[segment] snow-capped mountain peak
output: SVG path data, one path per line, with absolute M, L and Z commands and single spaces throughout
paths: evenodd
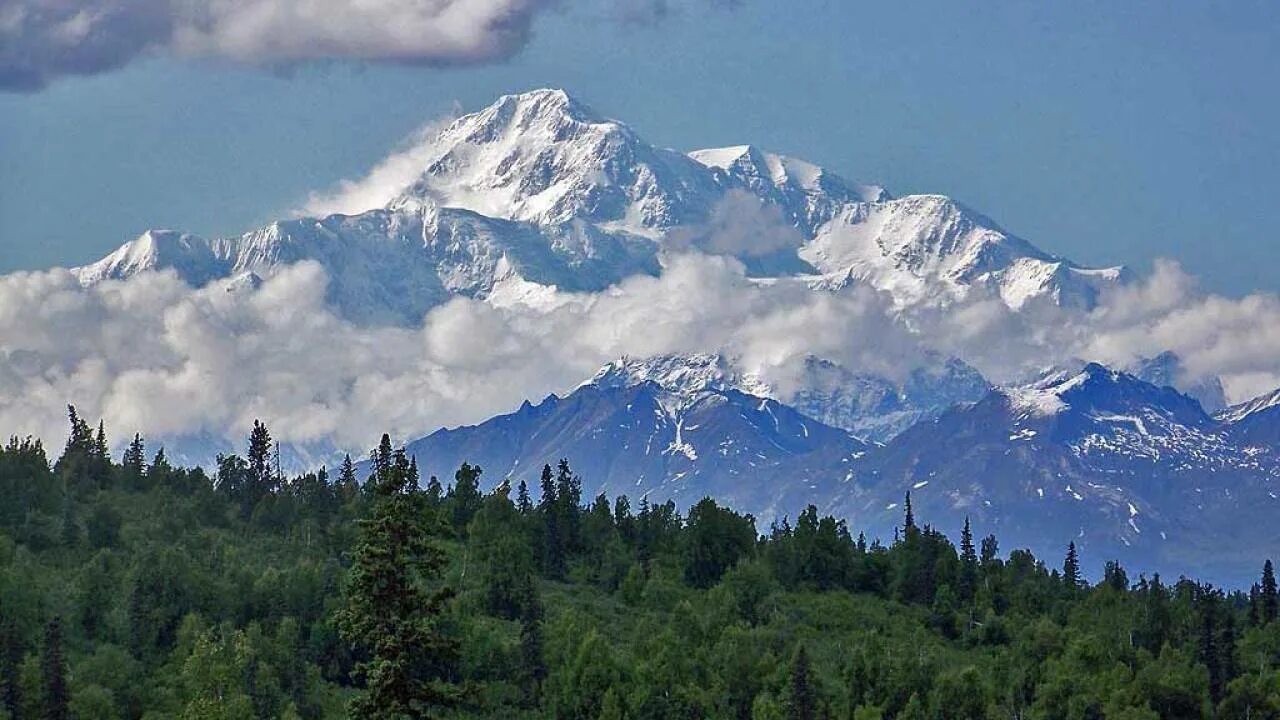
M 733 389 L 761 397 L 771 397 L 773 392 L 770 386 L 755 375 L 738 370 L 729 359 L 719 353 L 693 353 L 689 354 L 670 354 L 647 358 L 623 357 L 602 367 L 586 384 L 609 388 L 623 388 L 652 383 L 665 392 L 689 396 L 708 391 L 716 392 Z
M 390 207 L 411 207 L 426 203 L 470 209 L 485 215 L 542 224 L 558 224 L 579 218 L 601 223 L 611 223 L 642 233 L 702 218 L 717 193 L 714 179 L 703 167 L 677 152 L 652 147 L 622 122 L 607 119 L 561 90 L 539 90 L 503 97 L 485 109 L 459 118 L 433 138 L 424 172 Z
M 1247 401 L 1230 407 L 1224 410 L 1215 417 L 1226 423 L 1238 423 L 1250 417 L 1280 406 L 1280 388 Z

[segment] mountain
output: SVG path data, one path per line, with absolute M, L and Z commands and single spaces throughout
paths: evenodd
M 710 494 L 768 521 L 797 514 L 808 503 L 847 519 L 853 531 L 888 539 L 902 522 L 903 497 L 910 492 L 917 518 L 949 531 L 960 527 L 967 516 L 981 533 L 994 532 L 1007 548 L 1029 547 L 1042 557 L 1056 557 L 1069 539 L 1094 560 L 1118 559 L 1135 571 L 1194 570 L 1218 581 L 1235 581 L 1256 573 L 1256 553 L 1225 555 L 1222 547 L 1271 547 L 1280 542 L 1280 532 L 1266 519 L 1280 507 L 1280 459 L 1275 441 L 1257 434 L 1258 445 L 1240 443 L 1243 433 L 1280 430 L 1280 391 L 1220 419 L 1207 415 L 1195 399 L 1095 363 L 1023 387 L 988 389 L 979 401 L 956 404 L 935 418 L 921 421 L 882 445 L 869 444 L 796 408 L 765 397 L 773 389 L 718 355 L 623 359 L 610 364 L 565 398 L 554 396 L 475 426 L 441 430 L 406 446 L 425 470 L 444 474 L 465 460 L 485 467 L 486 485 L 524 480 L 534 487 L 542 465 L 566 457 L 585 479 L 586 490 L 688 504 Z
M 802 413 L 831 425 L 845 429 L 866 440 L 884 443 L 921 421 L 934 419 L 957 404 L 976 402 L 986 395 L 992 387 L 975 369 L 956 358 L 931 357 L 928 364 L 912 369 L 902 381 L 871 373 L 854 373 L 833 362 L 810 356 L 805 359 L 803 371 L 796 383 L 798 388 L 788 402 Z
M 822 424 L 773 399 L 747 394 L 723 382 L 718 360 L 705 355 L 699 365 L 666 375 L 662 385 L 656 377 L 637 378 L 625 362 L 606 366 L 597 376 L 562 398 L 552 395 L 536 405 L 527 402 L 516 411 L 473 426 L 441 430 L 405 446 L 425 474 L 445 476 L 464 461 L 484 467 L 487 487 L 504 480 L 526 481 L 535 492 L 543 465 L 567 457 L 584 480 L 586 496 L 607 492 L 689 505 L 708 495 L 739 504 L 766 519 L 803 506 L 809 496 L 830 494 L 835 486 L 852 479 L 848 468 L 871 447 L 842 430 Z
M 1232 439 L 1245 447 L 1247 452 L 1266 452 L 1280 447 L 1280 388 L 1248 401 L 1223 410 L 1216 416 L 1225 426 Z
M 1170 350 L 1151 358 L 1141 358 L 1130 370 L 1135 376 L 1154 385 L 1172 387 L 1197 400 L 1207 413 L 1213 414 L 1225 409 L 1227 405 L 1225 390 L 1218 377 L 1198 378 L 1191 376 L 1185 368 L 1180 357 Z
M 422 150 L 424 166 L 419 176 L 380 208 L 356 215 L 282 221 L 237 237 L 208 239 L 171 231 L 149 231 L 100 261 L 75 271 L 85 285 L 156 269 L 172 269 L 193 286 L 247 275 L 268 277 L 285 264 L 306 260 L 319 262 L 331 275 L 330 301 L 344 314 L 357 322 L 414 324 L 425 311 L 453 296 L 506 297 L 504 285 L 525 288 L 518 296 L 545 296 L 525 286 L 594 292 L 630 275 L 658 273 L 662 253 L 696 247 L 739 256 L 757 275 L 805 277 L 817 291 L 838 291 L 852 283 L 866 283 L 891 294 L 899 306 L 943 305 L 962 298 L 989 294 L 1018 309 L 1035 300 L 1090 307 L 1102 291 L 1126 280 L 1123 268 L 1087 269 L 1042 251 L 953 200 L 937 195 L 890 196 L 882 187 L 852 183 L 817 165 L 744 146 L 681 153 L 649 144 L 627 125 L 604 117 L 561 90 L 538 90 L 504 97 L 481 111 L 460 117 L 436 134 Z M 765 262 L 753 248 L 736 248 L 716 221 L 737 220 L 743 196 L 776 217 L 792 232 Z M 748 222 L 741 235 L 762 229 Z
M 976 404 L 956 407 L 934 421 L 922 423 L 902 433 L 860 467 L 860 487 L 834 503 L 840 511 L 882 532 L 901 521 L 899 502 L 910 491 L 917 515 L 950 530 L 970 516 L 976 527 L 990 528 L 1006 543 L 1057 554 L 1062 548 L 1046 547 L 1047 538 L 1062 545 L 1069 539 L 1095 558 L 1115 558 L 1142 569 L 1201 568 L 1217 579 L 1247 577 L 1258 558 L 1224 555 L 1222 547 L 1273 547 L 1280 536 L 1264 518 L 1280 507 L 1275 485 L 1278 468 L 1275 447 L 1248 449 L 1233 441 L 1230 428 L 1206 413 L 1195 399 L 1097 364 L 1088 364 L 1078 372 L 1060 374 L 1026 387 L 994 391 Z
M 82 283 L 89 285 L 109 279 L 123 279 L 145 270 L 172 269 L 193 286 L 254 275 L 267 278 L 285 266 L 306 260 L 321 263 L 330 277 L 328 300 L 339 312 L 356 322 L 418 324 L 426 311 L 454 296 L 486 298 L 499 294 L 505 286 L 527 283 L 571 291 L 599 291 L 632 274 L 659 272 L 655 246 L 646 240 L 583 223 L 543 227 L 482 216 L 467 210 L 425 207 L 412 211 L 377 210 L 357 215 L 283 221 L 237 237 L 211 240 L 167 231 L 149 231 L 95 264 L 74 270 Z
M 742 370 L 736 361 L 719 354 L 676 354 L 647 358 L 624 358 L 603 368 L 591 382 L 623 387 L 651 381 L 669 392 L 689 394 L 708 390 L 735 389 L 750 395 L 778 400 L 806 416 L 874 443 L 883 443 L 919 421 L 936 418 L 955 404 L 977 401 L 992 387 L 976 370 L 955 358 L 928 357 L 929 363 L 910 371 L 901 381 L 869 372 L 854 372 L 834 362 L 810 355 L 799 360 L 800 370 L 793 374 L 785 368 L 787 390 L 783 392 L 777 385 L 758 374 Z

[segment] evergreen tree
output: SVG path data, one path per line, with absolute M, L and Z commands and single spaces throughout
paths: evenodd
M 992 568 L 999 558 L 999 544 L 997 538 L 993 535 L 988 535 L 981 541 L 981 547 L 980 564 L 985 568 Z
M 560 503 L 552 470 L 549 465 L 544 465 L 540 481 L 541 493 L 537 512 L 542 522 L 541 533 L 541 558 L 543 571 L 549 578 L 559 578 L 564 575 L 566 562 L 560 511 Z
M 482 472 L 481 468 L 464 462 L 455 474 L 455 481 L 447 496 L 452 521 L 455 531 L 461 534 L 475 515 L 479 511 L 483 498 L 479 489 L 479 479 Z
M 533 505 L 529 495 L 527 483 L 521 478 L 518 486 L 517 495 L 517 508 L 522 516 L 530 516 L 533 510 Z
M 978 558 L 973 541 L 969 518 L 966 516 L 961 536 L 960 551 L 960 572 L 958 580 L 959 597 L 966 602 L 972 600 L 976 591 L 978 564 Z
M 9 718 L 17 720 L 22 706 L 22 687 L 20 681 L 20 673 L 24 652 L 21 636 L 16 621 L 6 617 L 0 625 L 0 705 L 7 711 Z
M 428 536 L 419 495 L 411 485 L 408 462 L 390 452 L 374 454 L 377 467 L 371 491 L 374 503 L 370 517 L 359 522 L 359 535 L 346 588 L 346 603 L 336 619 L 343 638 L 361 650 L 365 658 L 356 664 L 356 671 L 366 682 L 367 691 L 351 703 L 351 713 L 354 718 L 385 720 L 436 716 L 440 709 L 456 701 L 456 688 L 449 682 L 454 675 L 458 651 L 455 641 L 441 632 L 438 622 L 452 593 L 447 589 L 428 589 L 440 579 L 447 562 L 443 552 Z
M 1117 592 L 1123 592 L 1127 590 L 1129 586 L 1127 574 L 1118 561 L 1107 561 L 1104 567 L 1104 573 L 1103 584 L 1108 587 Z
M 43 695 L 42 700 L 43 720 L 70 720 L 70 693 L 67 678 L 67 661 L 63 648 L 63 634 L 60 617 L 55 616 L 48 623 L 45 630 L 44 645 L 41 656 L 41 671 Z
M 425 491 L 425 501 L 428 507 L 435 508 L 439 507 L 443 501 L 445 493 L 443 488 L 437 476 L 433 475 L 429 478 Z
M 521 617 L 520 653 L 526 703 L 535 707 L 539 701 L 543 683 L 548 673 L 544 652 L 544 643 L 542 625 L 542 607 L 533 576 L 527 575 L 524 582 Z
M 278 488 L 279 482 L 277 475 L 273 441 L 270 433 L 265 424 L 255 419 L 249 440 L 247 460 L 249 473 L 244 500 L 246 517 L 257 504 L 269 494 Z
M 558 526 L 561 536 L 561 546 L 565 552 L 574 552 L 581 549 L 581 516 L 582 494 L 581 480 L 572 470 L 566 459 L 560 459 L 556 476 L 556 507 L 559 515 Z
M 913 510 L 910 492 L 905 493 L 904 507 L 905 505 L 905 514 L 903 527 L 904 535 L 909 535 L 917 529 Z
M 1218 611 L 1217 592 L 1207 589 L 1202 591 L 1198 604 L 1200 612 L 1200 631 L 1197 647 L 1197 659 L 1208 669 L 1210 694 L 1215 703 L 1220 700 L 1224 686 L 1217 618 Z
M 148 485 L 152 487 L 165 486 L 168 482 L 173 473 L 173 469 L 168 460 L 163 447 L 160 447 L 155 455 L 147 472 Z
M 789 692 L 786 705 L 786 720 L 816 720 L 817 716 L 816 711 L 817 707 L 816 696 L 813 686 L 812 670 L 806 648 L 802 643 L 795 653 L 791 663 L 789 677 Z
M 126 487 L 135 490 L 145 489 L 146 462 L 144 441 L 140 434 L 136 434 L 122 457 L 121 469 Z
M 1267 559 L 1264 564 L 1260 586 L 1260 622 L 1265 625 L 1277 619 L 1278 603 L 1277 584 L 1271 559 Z
M 1064 560 L 1062 575 L 1062 580 L 1066 587 L 1074 590 L 1079 588 L 1081 584 L 1079 561 L 1076 547 L 1073 541 L 1069 543 L 1066 556 Z
M 359 482 L 357 477 L 353 460 L 349 454 L 345 454 L 340 470 L 337 483 L 338 494 L 342 498 L 344 502 L 349 502 L 359 495 Z

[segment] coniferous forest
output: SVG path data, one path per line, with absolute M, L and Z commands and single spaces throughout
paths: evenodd
M 899 535 L 881 542 L 813 509 L 767 528 L 708 499 L 686 509 L 621 497 L 583 497 L 582 481 L 565 460 L 544 469 L 539 487 L 501 485 L 484 494 L 481 468 L 464 465 L 448 481 L 419 477 L 416 463 L 384 438 L 362 478 L 350 458 L 334 471 L 283 477 L 268 427 L 255 423 L 244 456 L 220 457 L 216 472 L 176 467 L 137 437 L 119 459 L 111 456 L 107 432 L 70 411 L 71 436 L 56 459 L 35 439 L 13 439 L 0 452 L 0 715 L 21 720 L 80 718 L 504 718 L 609 719 L 723 718 L 729 720 L 1042 718 L 1047 719 L 1280 718 L 1280 610 L 1272 565 L 1259 557 L 1259 582 L 1248 591 L 1226 591 L 1185 578 L 1133 577 L 1117 564 L 1080 556 L 1065 537 L 1061 558 L 1036 558 L 972 527 L 936 529 L 914 514 L 907 496 Z

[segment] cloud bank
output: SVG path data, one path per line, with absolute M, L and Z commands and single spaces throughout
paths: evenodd
M 483 64 L 510 59 L 530 41 L 535 20 L 549 9 L 578 5 L 606 7 L 605 18 L 616 23 L 656 23 L 674 14 L 670 0 L 389 0 L 0 0 L 0 91 L 36 92 L 61 77 L 96 74 L 115 70 L 148 55 L 222 59 L 245 64 L 278 67 L 314 61 L 339 60 L 444 67 Z M 713 7 L 731 9 L 737 6 L 736 0 L 703 0 Z
M 443 66 L 485 63 L 507 59 L 527 44 L 535 16 L 553 4 L 551 0 L 168 0 L 0 0 L 0 90 L 37 91 L 59 76 L 94 74 L 117 69 L 142 56 L 157 53 L 189 57 L 213 57 L 257 65 L 286 65 L 309 61 L 335 59 Z
M 417 328 L 360 327 L 339 318 L 323 303 L 327 278 L 319 264 L 303 263 L 284 269 L 255 290 L 245 285 L 229 292 L 225 283 L 192 290 L 169 272 L 150 273 L 85 289 L 65 270 L 0 276 L 0 434 L 36 435 L 53 444 L 65 437 L 64 406 L 74 402 L 87 417 L 103 417 L 118 439 L 136 431 L 152 437 L 203 434 L 237 440 L 256 417 L 266 420 L 281 441 L 303 443 L 327 439 L 352 450 L 367 448 L 382 430 L 407 439 L 444 425 L 477 422 L 551 392 L 565 392 L 617 356 L 722 349 L 741 357 L 745 365 L 763 371 L 792 362 L 801 352 L 818 351 L 847 365 L 885 372 L 908 363 L 921 352 L 915 339 L 890 320 L 885 299 L 867 289 L 842 295 L 814 293 L 800 284 L 758 285 L 733 259 L 691 253 L 674 257 L 661 277 L 632 277 L 606 293 L 571 295 L 553 310 L 495 306 L 459 297 L 431 311 Z M 873 338 L 877 343 L 847 342 L 851 338 Z
M 816 354 L 856 370 L 896 377 L 923 363 L 930 349 L 962 357 L 997 382 L 1024 376 L 1030 370 L 1082 358 L 1118 365 L 1171 348 L 1194 373 L 1221 375 L 1234 401 L 1280 387 L 1280 298 L 1265 293 L 1234 300 L 1200 293 L 1193 279 L 1172 263 L 1161 262 L 1149 278 L 1103 298 L 1098 308 L 1087 313 L 1050 307 L 1015 314 L 996 300 L 976 300 L 933 314 L 898 315 L 887 297 L 864 287 L 816 293 L 799 281 L 759 282 L 748 277 L 742 263 L 728 257 L 691 252 L 672 256 L 660 277 L 636 276 L 603 293 L 566 295 L 555 308 L 502 307 L 460 297 L 432 310 L 416 328 L 360 327 L 338 317 L 325 304 L 326 273 L 309 261 L 285 268 L 258 288 L 218 284 L 194 290 L 166 271 L 84 288 L 65 270 L 0 276 L 0 435 L 36 435 L 57 446 L 65 436 L 64 405 L 74 403 L 89 417 L 103 417 L 118 439 L 137 431 L 152 437 L 204 434 L 237 442 L 254 418 L 263 418 L 283 442 L 332 442 L 360 452 L 385 430 L 404 440 L 444 426 L 478 422 L 552 392 L 564 393 L 619 355 L 723 351 L 786 393 L 804 356 Z

